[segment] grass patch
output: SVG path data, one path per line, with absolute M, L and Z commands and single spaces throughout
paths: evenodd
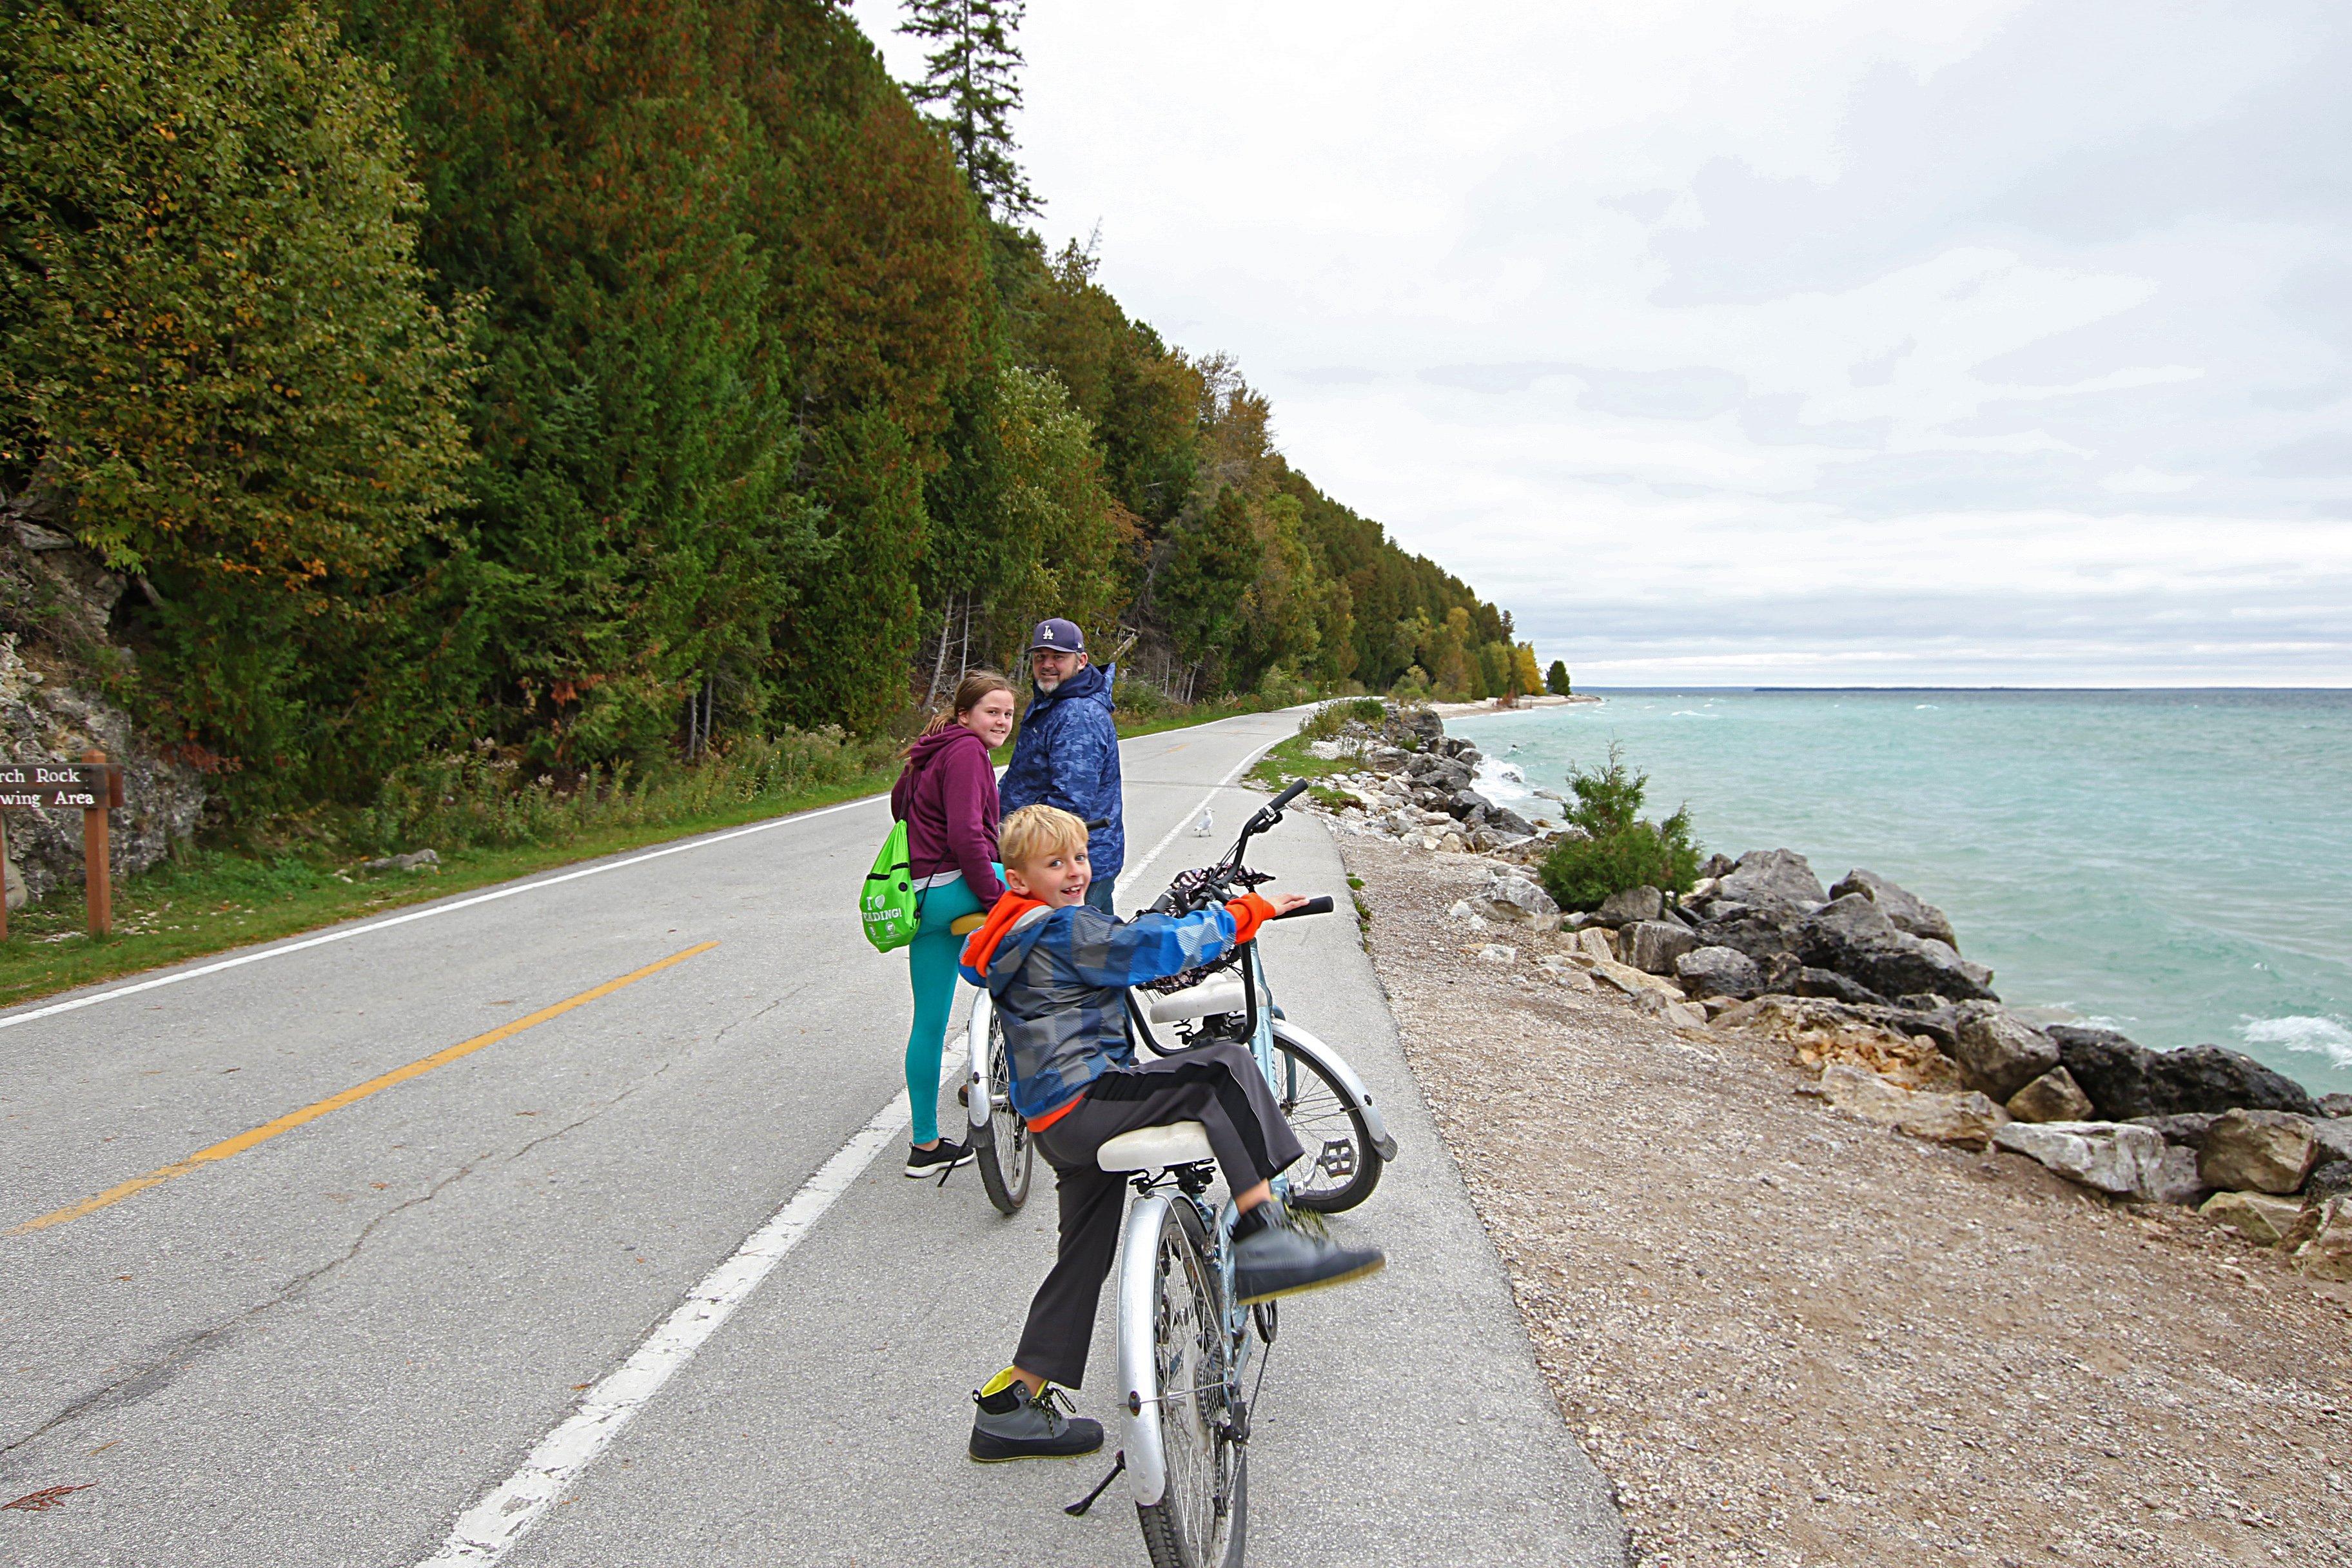
M 1315 781 L 1358 771 L 1361 764 L 1349 758 L 1323 759 L 1312 755 L 1308 750 L 1312 738 L 1302 734 L 1276 743 L 1254 765 L 1247 777 L 1250 784 L 1270 791 L 1277 791 L 1290 782 L 1301 779 Z
M 437 868 L 369 874 L 340 865 L 316 843 L 261 855 L 226 848 L 192 848 L 114 889 L 115 934 L 99 940 L 86 934 L 82 889 L 76 884 L 9 915 L 9 940 L 0 946 L 0 1005 L 14 1005 L 40 996 L 246 945 L 270 942 L 352 918 L 373 915 L 578 862 L 868 795 L 889 786 L 896 762 L 779 794 L 703 801 L 698 809 L 661 810 L 658 790 L 638 795 L 634 820 L 587 821 L 558 841 L 434 847 L 443 860 Z

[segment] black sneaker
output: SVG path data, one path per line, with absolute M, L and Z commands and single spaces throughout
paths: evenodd
M 969 1456 L 977 1462 L 992 1463 L 1031 1458 L 1064 1458 L 1098 1452 L 1105 1439 L 1100 1422 L 1069 1414 L 1067 1395 L 1049 1384 L 1043 1388 L 1040 1397 L 1033 1399 L 1024 1384 L 1009 1379 L 1003 1390 L 973 1395 L 977 1409 L 969 1442 Z
M 972 1161 L 975 1156 L 968 1145 L 943 1138 L 929 1149 L 910 1146 L 903 1174 L 910 1178 L 940 1175 Z
M 1233 1251 L 1234 1289 L 1238 1301 L 1250 1303 L 1334 1285 L 1378 1272 L 1385 1264 L 1385 1253 L 1376 1247 L 1350 1247 L 1334 1240 L 1318 1226 L 1311 1230 L 1302 1226 L 1295 1216 L 1269 1205 L 1266 1223 L 1235 1243 Z

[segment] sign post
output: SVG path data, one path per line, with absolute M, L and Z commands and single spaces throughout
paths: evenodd
M 108 763 L 102 750 L 87 751 L 80 764 L 44 761 L 0 763 L 0 807 L 78 807 L 82 810 L 88 927 L 93 936 L 111 933 L 110 849 L 109 811 L 124 804 L 121 767 Z M 5 895 L 0 895 L 0 940 L 6 936 Z M 0 832 L 0 855 L 5 855 L 5 832 Z
M 84 807 L 83 820 L 88 928 L 92 936 L 110 935 L 112 922 L 111 910 L 110 822 L 109 808 L 119 787 L 119 773 L 108 773 L 96 804 Z M 107 761 L 103 750 L 90 749 L 83 754 L 83 763 L 103 769 Z

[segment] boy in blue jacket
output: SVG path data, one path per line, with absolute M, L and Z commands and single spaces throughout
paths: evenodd
M 1243 1045 L 1214 1041 L 1171 1058 L 1139 1061 L 1125 1032 L 1124 988 L 1214 961 L 1250 939 L 1263 922 L 1306 901 L 1286 894 L 1270 901 L 1254 893 L 1190 916 L 1147 914 L 1121 922 L 1086 902 L 1091 878 L 1085 822 L 1051 805 L 1033 805 L 1004 817 L 998 840 L 1008 890 L 963 950 L 963 978 L 989 989 L 1004 1025 L 1013 1102 L 1055 1174 L 1060 1223 L 1058 1258 L 1034 1297 L 1013 1363 L 980 1390 L 969 1452 L 981 1462 L 1084 1455 L 1102 1446 L 1102 1425 L 1060 1409 L 1047 1386 L 1080 1387 L 1102 1284 L 1114 1259 L 1128 1177 L 1098 1169 L 1100 1146 L 1124 1131 L 1185 1120 L 1201 1121 L 1238 1210 L 1234 1254 L 1235 1295 L 1249 1303 L 1370 1274 L 1385 1264 L 1379 1248 L 1351 1247 L 1294 1227 L 1272 1194 L 1271 1179 L 1304 1153 L 1253 1054 Z

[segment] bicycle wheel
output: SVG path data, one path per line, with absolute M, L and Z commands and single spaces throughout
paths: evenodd
M 1374 1147 L 1361 1112 L 1314 1058 L 1297 1050 L 1276 1035 L 1276 1090 L 1284 1111 L 1307 1154 L 1288 1172 L 1290 1201 L 1298 1207 L 1328 1214 L 1352 1209 L 1369 1197 L 1379 1183 L 1385 1163 Z
M 1152 1568 L 1240 1568 L 1245 1546 L 1246 1451 L 1235 1438 L 1228 1398 L 1229 1348 L 1220 1290 L 1202 1257 L 1198 1217 L 1187 1202 L 1169 1203 L 1155 1249 L 1150 1324 L 1156 1402 L 1165 1479 L 1160 1500 L 1137 1509 Z
M 1034 1163 L 1034 1149 L 1024 1120 L 1012 1108 L 1009 1090 L 1010 1074 L 1001 1014 L 991 1013 L 988 1041 L 989 1061 L 988 1079 L 992 1115 L 984 1127 L 974 1127 L 974 1152 L 982 1184 L 992 1203 L 1004 1215 L 1013 1215 L 1023 1207 L 1029 1191 Z

